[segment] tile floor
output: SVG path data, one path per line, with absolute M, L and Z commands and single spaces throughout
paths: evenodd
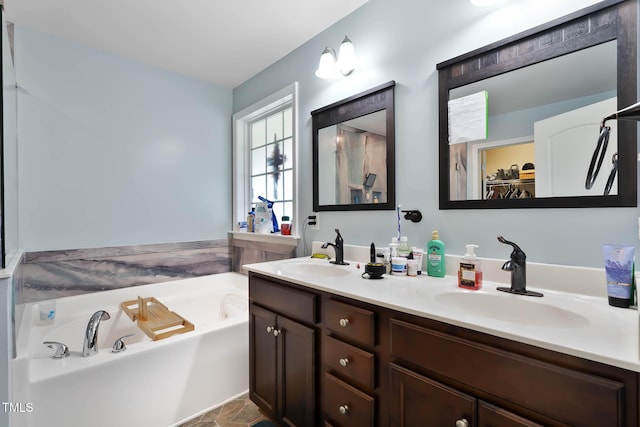
M 244 395 L 200 416 L 180 425 L 179 427 L 249 427 L 262 420 L 268 419 L 260 413 L 257 407 L 248 397 L 248 395 Z

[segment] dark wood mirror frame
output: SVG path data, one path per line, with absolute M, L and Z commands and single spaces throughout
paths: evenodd
M 618 194 L 605 196 L 550 197 L 546 198 L 482 200 L 450 200 L 449 146 L 448 129 L 448 109 L 449 93 L 452 89 L 613 40 L 617 40 L 617 94 L 618 110 L 637 102 L 637 6 L 634 0 L 607 0 L 524 32 L 444 62 L 437 65 L 439 86 L 439 209 L 543 208 L 588 207 L 637 207 L 637 123 L 629 121 L 618 121 Z M 588 146 L 588 150 L 595 148 L 598 135 L 594 135 L 593 144 Z M 524 53 L 513 56 L 513 52 L 520 48 Z M 562 33 L 567 35 L 559 42 L 556 37 Z M 499 61 L 503 56 L 511 59 Z M 589 165 L 585 165 L 585 177 Z
M 395 202 L 395 137 L 394 114 L 394 103 L 395 81 L 386 83 L 316 110 L 312 111 L 313 155 L 313 211 L 379 210 L 391 210 L 396 209 Z M 386 110 L 386 156 L 387 178 L 387 201 L 383 203 L 349 204 L 320 204 L 319 197 L 319 141 L 318 134 L 321 129 L 382 110 Z

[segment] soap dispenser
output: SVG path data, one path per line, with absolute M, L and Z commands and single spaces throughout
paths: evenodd
M 479 290 L 482 286 L 482 274 L 480 261 L 476 256 L 474 250 L 479 245 L 469 244 L 466 247 L 466 254 L 461 258 L 458 274 L 458 286 L 467 289 Z

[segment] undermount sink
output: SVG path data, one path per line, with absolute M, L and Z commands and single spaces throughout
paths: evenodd
M 539 299 L 525 296 L 488 294 L 472 292 L 451 292 L 434 296 L 434 301 L 456 311 L 462 311 L 466 314 L 517 324 L 557 328 L 580 328 L 589 326 L 589 320 L 582 315 L 570 310 L 543 302 Z
M 318 260 L 310 259 L 308 260 L 300 260 L 283 262 L 278 264 L 277 267 L 279 271 L 285 274 L 290 274 L 306 276 L 321 277 L 336 277 L 348 275 L 349 271 L 343 266 L 332 264 L 325 260 Z

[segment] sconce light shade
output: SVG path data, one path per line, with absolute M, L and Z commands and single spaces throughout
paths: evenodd
M 315 73 L 317 77 L 325 79 L 334 78 L 338 76 L 336 65 L 336 59 L 335 52 L 331 47 L 326 47 L 322 53 L 320 59 L 319 66 Z
M 341 75 L 346 76 L 350 75 L 356 69 L 356 59 L 354 45 L 346 35 L 339 49 L 339 53 L 337 57 L 334 49 L 327 47 L 324 50 L 321 55 L 318 68 L 315 73 L 317 77 L 325 79 L 335 78 Z
M 339 49 L 339 53 L 338 57 L 337 64 L 339 70 L 342 75 L 347 76 L 351 74 L 356 67 L 356 61 L 355 50 L 353 44 L 349 38 L 345 36 L 344 40 L 343 40 Z

